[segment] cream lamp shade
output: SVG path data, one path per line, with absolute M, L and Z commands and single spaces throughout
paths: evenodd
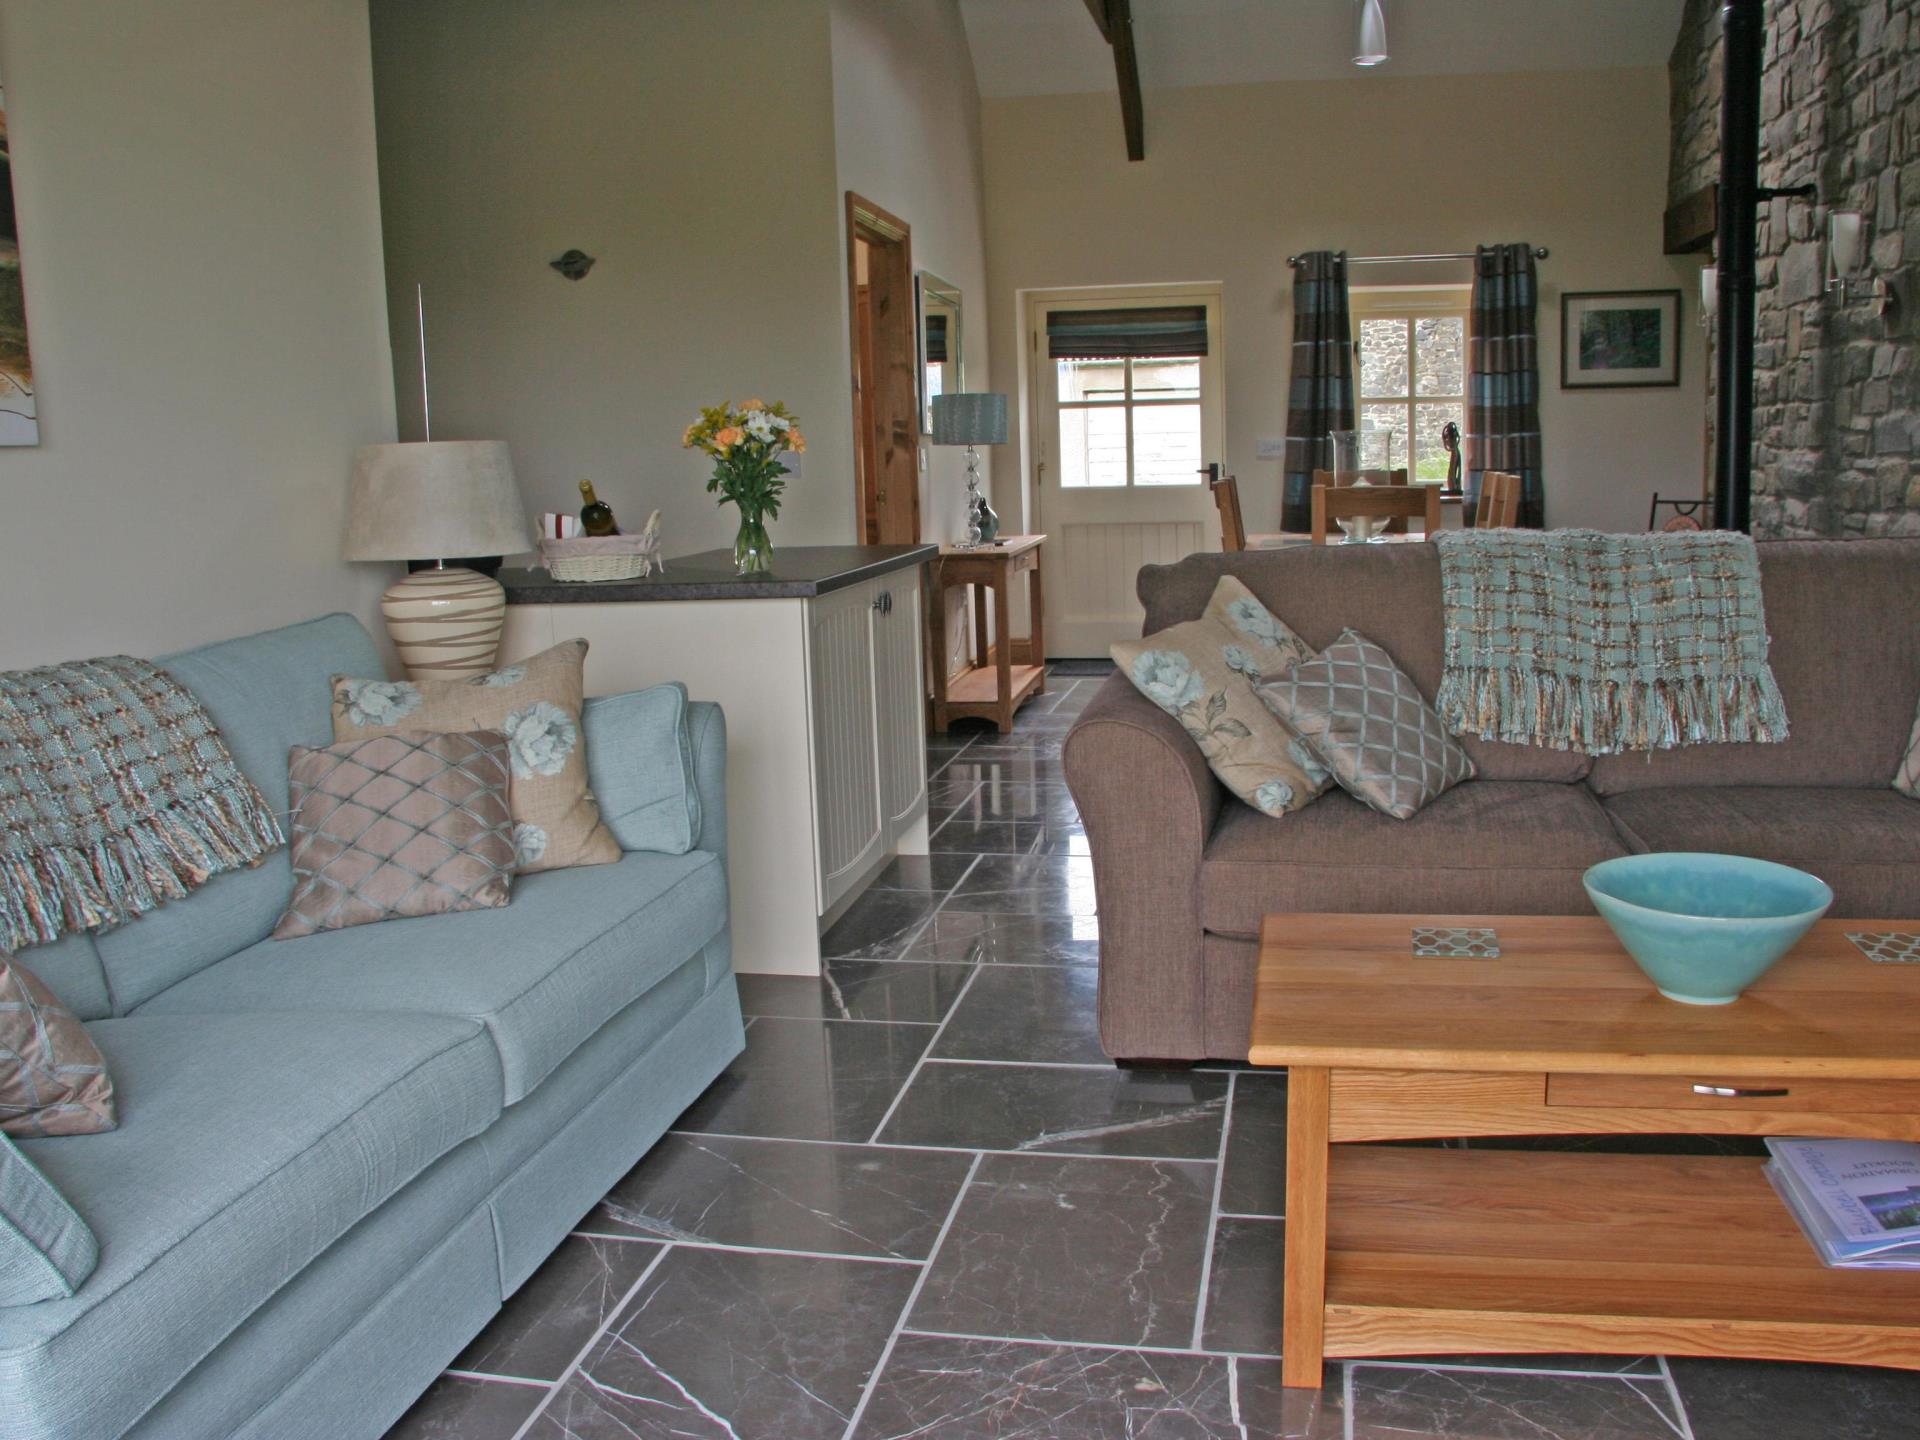
M 342 557 L 350 561 L 407 561 L 510 554 L 530 549 L 533 544 L 506 443 L 498 441 L 442 441 L 365 446 L 355 453 Z M 492 670 L 504 621 L 505 593 L 496 580 L 469 569 L 440 563 L 398 581 L 382 598 L 390 637 L 410 678 L 466 678 Z

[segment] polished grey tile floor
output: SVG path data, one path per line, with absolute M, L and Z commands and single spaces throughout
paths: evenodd
M 1895 1440 L 1920 1434 L 1920 1375 L 1855 1368 L 1609 1356 L 1453 1357 L 1330 1364 L 1321 1391 L 1279 1386 L 1286 1078 L 1224 1065 L 1185 1072 L 1122 1072 L 1105 1061 L 1094 1024 L 1099 926 L 1085 836 L 1060 771 L 1059 740 L 1102 679 L 1060 674 L 1007 737 L 981 729 L 935 738 L 929 747 L 932 854 L 895 861 L 828 936 L 823 978 L 740 977 L 748 1049 L 595 1209 L 388 1437 L 392 1440 L 633 1440 L 633 1436 L 759 1440 L 1541 1440 Z

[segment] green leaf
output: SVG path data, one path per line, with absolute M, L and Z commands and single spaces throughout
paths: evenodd
M 1227 704 L 1227 699 L 1224 691 L 1212 693 L 1209 699 L 1206 710 L 1206 718 L 1209 724 L 1218 719 L 1225 711 Z
M 1236 718 L 1229 718 L 1221 721 L 1211 727 L 1212 733 L 1238 739 L 1250 738 L 1251 733 L 1248 727 L 1241 721 Z

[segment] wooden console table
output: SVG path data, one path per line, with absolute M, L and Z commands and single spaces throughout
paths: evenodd
M 1450 1352 L 1673 1353 L 1920 1367 L 1920 1272 L 1826 1269 L 1762 1174 L 1760 1158 L 1369 1146 L 1341 1142 L 1506 1134 L 1721 1133 L 1920 1139 L 1920 967 L 1873 962 L 1846 938 L 1847 932 L 1920 930 L 1918 921 L 1824 921 L 1742 999 L 1724 1007 L 1692 1007 L 1661 998 L 1598 917 L 1269 915 L 1263 924 L 1250 1061 L 1289 1067 L 1283 1373 L 1286 1386 L 1320 1387 L 1324 1358 Z M 1413 926 L 1492 927 L 1499 958 L 1414 958 Z
M 992 721 L 1002 733 L 1010 730 L 1018 707 L 1045 690 L 1044 597 L 1040 554 L 1046 535 L 1008 536 L 1000 544 L 975 548 L 944 545 L 930 565 L 931 576 L 927 589 L 927 652 L 933 664 L 930 729 L 944 733 L 955 718 L 973 717 Z M 974 586 L 972 625 L 966 666 L 954 674 L 948 646 L 948 590 L 967 585 Z M 1011 635 L 1011 582 L 1022 573 L 1029 577 L 1029 634 L 1023 638 Z M 989 643 L 988 592 L 992 591 L 992 635 L 998 643 Z

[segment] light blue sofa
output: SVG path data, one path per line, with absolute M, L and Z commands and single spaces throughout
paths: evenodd
M 70 936 L 20 957 L 85 1021 L 117 1085 L 121 1124 L 112 1134 L 19 1142 L 96 1232 L 99 1266 L 72 1298 L 0 1309 L 0 1440 L 215 1440 L 350 1440 L 381 1435 L 595 1203 L 744 1045 L 730 960 L 725 856 L 724 719 L 715 705 L 685 707 L 699 824 L 687 853 L 628 852 L 618 863 L 521 877 L 508 908 L 388 922 L 281 943 L 267 939 L 292 886 L 284 848 L 255 870 L 218 877 L 192 896 L 100 937 Z M 356 620 L 333 616 L 165 658 L 162 663 L 202 699 L 243 768 L 284 813 L 289 746 L 330 743 L 329 675 L 381 673 L 379 652 Z M 591 783 L 636 805 L 633 753 L 662 750 L 658 734 L 621 737 L 633 705 L 587 715 Z M 682 774 L 667 752 L 654 804 L 684 804 Z

